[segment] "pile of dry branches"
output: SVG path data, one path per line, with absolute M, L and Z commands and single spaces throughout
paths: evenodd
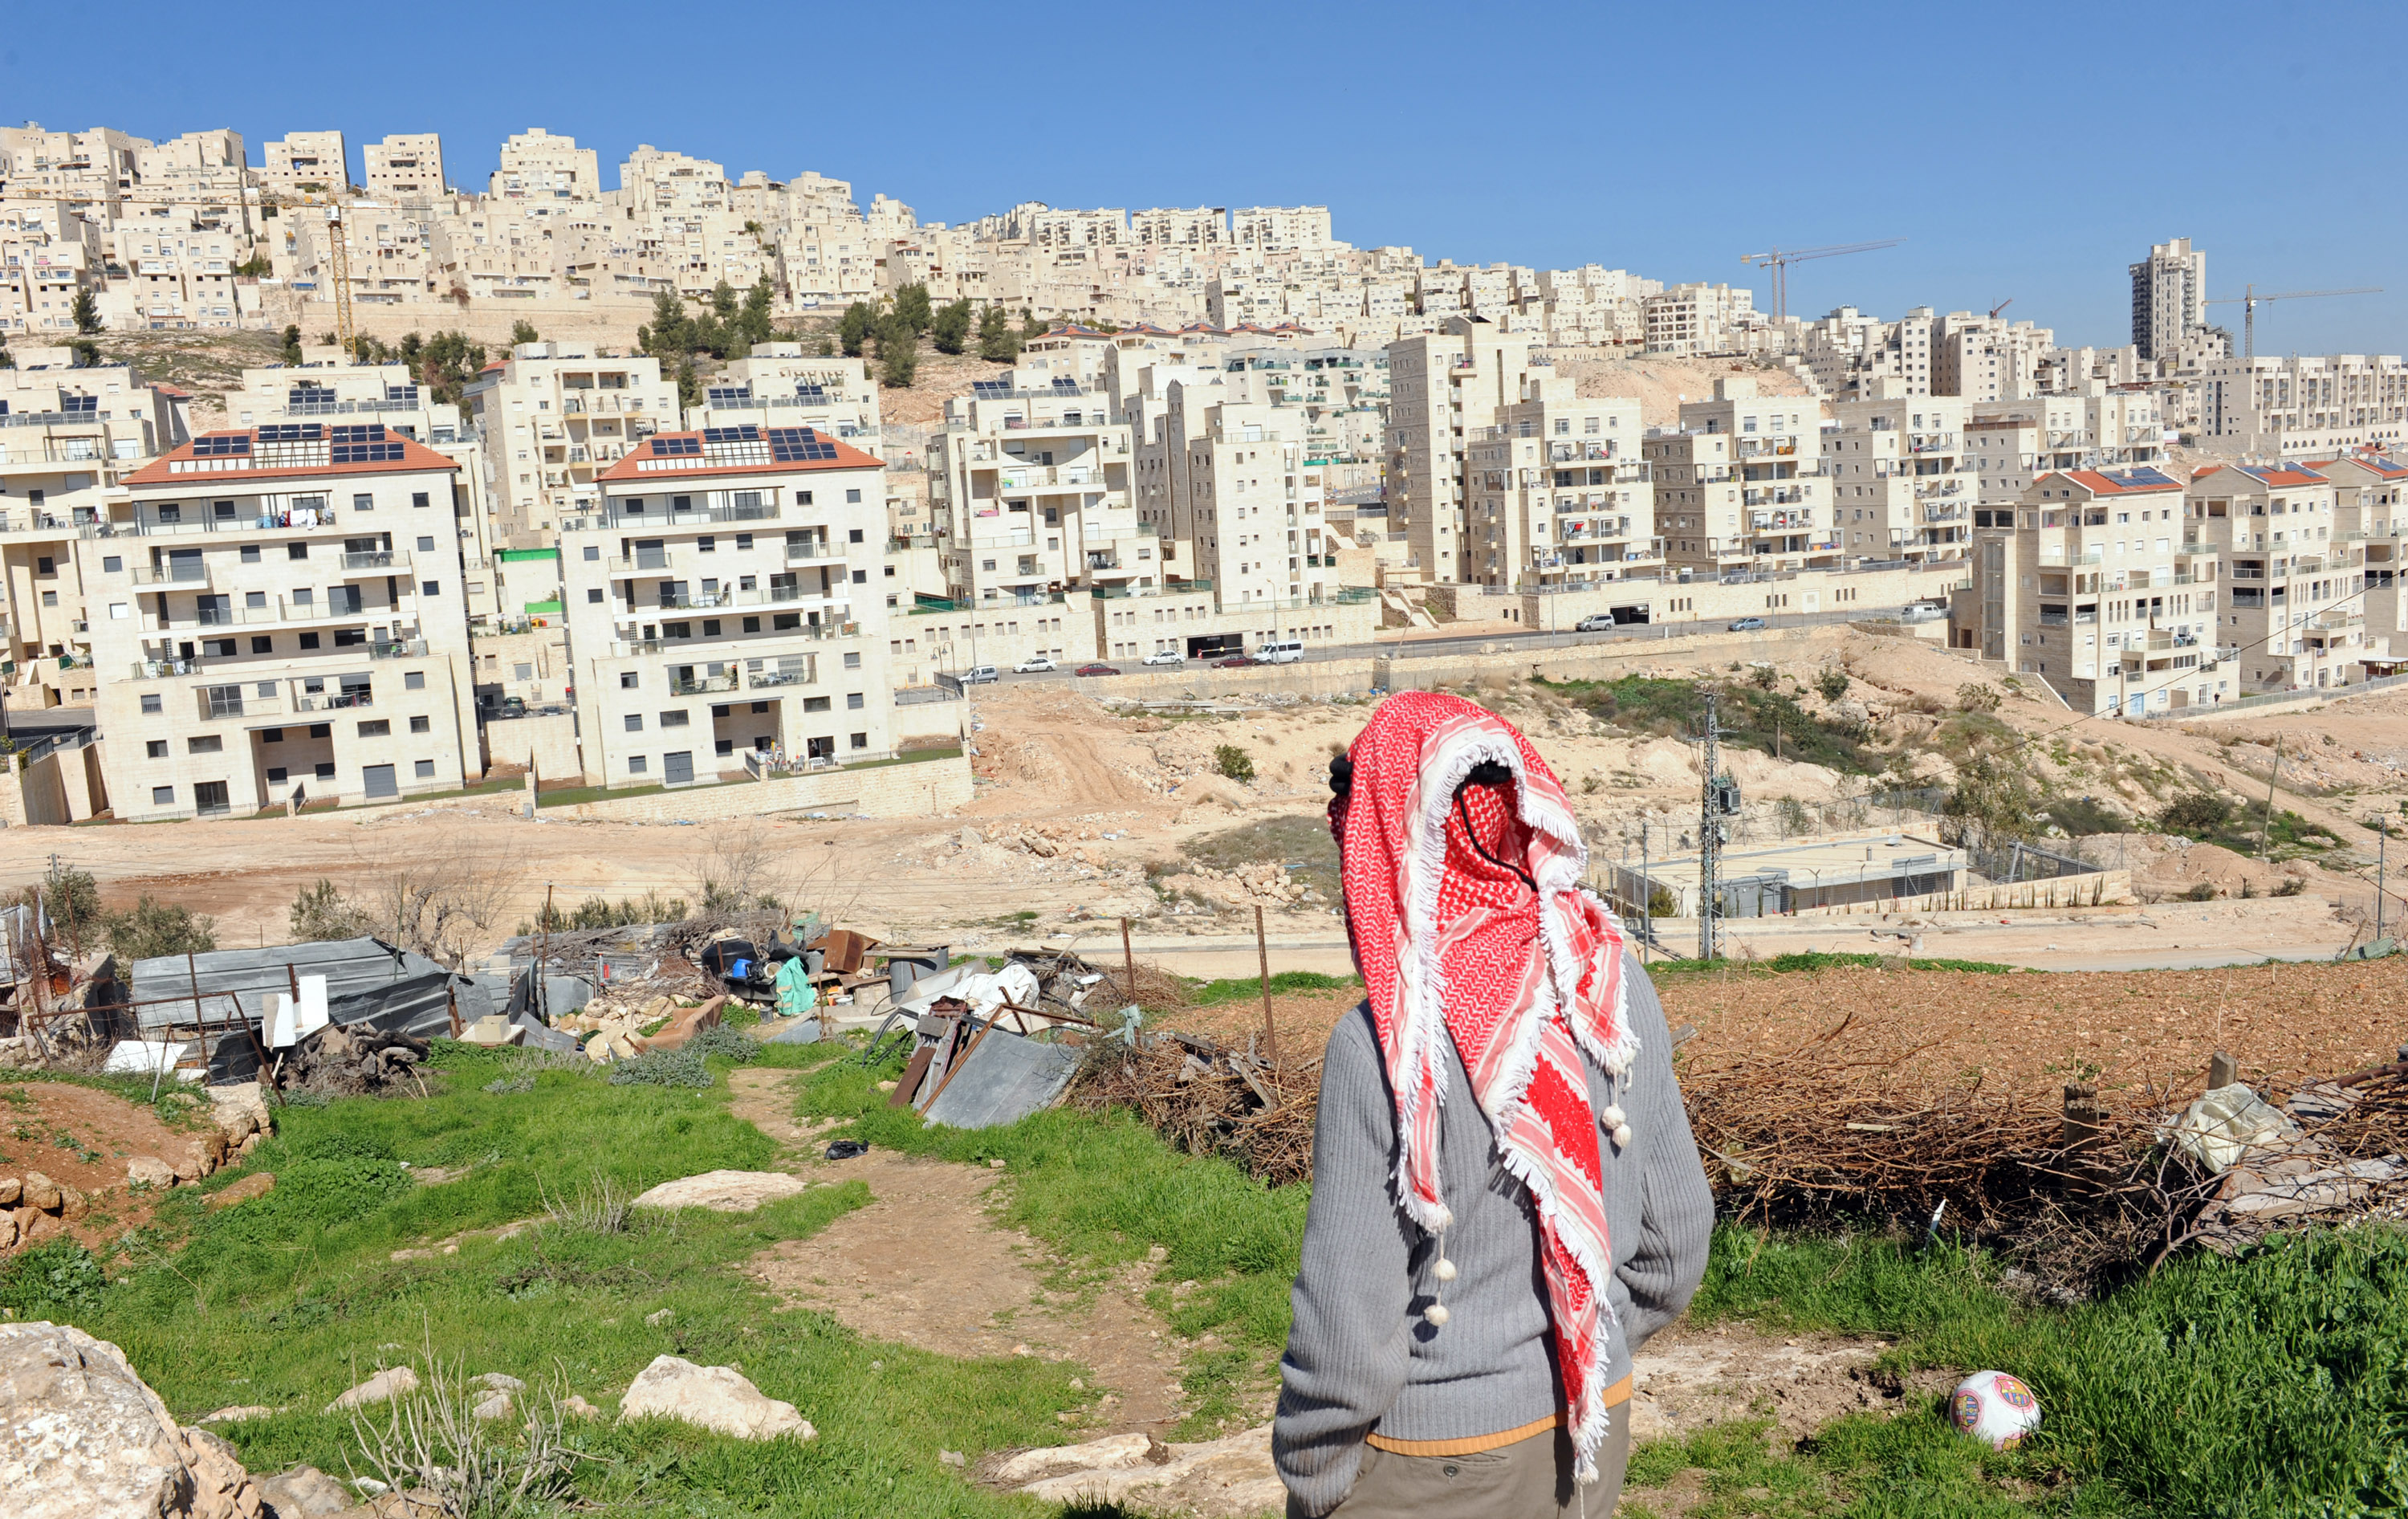
M 1130 1108 L 1172 1143 L 1192 1154 L 1227 1154 L 1257 1180 L 1275 1186 L 1310 1179 L 1320 1056 L 1299 1065 L 1274 1063 L 1246 1050 L 1226 1050 L 1186 1036 L 1144 1036 L 1136 1050 L 1103 1040 L 1074 1085 L 1072 1101 L 1090 1111 L 1116 1106 Z

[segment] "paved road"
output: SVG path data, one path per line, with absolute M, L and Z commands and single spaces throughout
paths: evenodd
M 1306 652 L 1303 663 L 1378 657 L 1432 657 L 1478 653 L 1533 653 L 1581 646 L 1630 645 L 1698 634 L 1722 633 L 1727 629 L 1727 621 L 1684 622 L 1627 626 L 1598 632 L 1501 632 L 1451 638 L 1387 638 L 1366 643 L 1312 648 Z M 1863 609 L 1768 616 L 1766 633 L 1786 628 L 1830 625 L 1861 620 L 1875 613 Z M 1210 671 L 1212 661 L 1194 658 L 1182 666 L 1145 666 L 1135 659 L 1105 662 L 1122 674 L 1168 673 L 1173 670 Z M 1007 668 L 999 675 L 1002 681 L 1057 681 L 1076 679 L 1071 666 L 1048 673 L 1017 674 Z

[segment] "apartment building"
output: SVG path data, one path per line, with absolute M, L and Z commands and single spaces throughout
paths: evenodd
M 1656 539 L 1654 495 L 1643 448 L 1640 403 L 1635 399 L 1579 399 L 1573 380 L 1540 373 L 1525 381 L 1523 398 L 1497 408 L 1495 423 L 1471 434 L 1465 452 L 1469 491 L 1463 581 L 1517 592 L 1578 590 L 1660 569 L 1663 560 Z
M 1642 349 L 1646 353 L 1683 356 L 1746 352 L 1751 345 L 1751 333 L 1766 324 L 1766 317 L 1754 308 L 1751 290 L 1695 282 L 1674 285 L 1641 301 Z
M 1156 208 L 1132 212 L 1128 219 L 1130 236 L 1138 244 L 1155 247 L 1205 248 L 1226 246 L 1230 240 L 1226 208 L 1199 207 L 1191 208 Z
M 2131 287 L 2131 340 L 2143 360 L 2175 356 L 2186 337 L 2205 325 L 2205 251 L 2194 250 L 2186 237 L 2153 246 L 2147 258 L 2129 265 Z
M 612 357 L 586 344 L 539 343 L 520 345 L 466 387 L 463 402 L 477 425 L 483 450 L 487 497 L 496 523 L 496 546 L 515 549 L 549 547 L 558 522 L 590 515 L 597 509 L 599 473 L 628 455 L 642 440 L 682 425 L 676 385 L 662 376 L 658 360 L 651 357 Z
M 340 131 L 294 132 L 263 144 L 265 165 L 255 172 L 255 179 L 265 188 L 290 195 L 332 196 L 345 193 L 350 185 L 346 139 Z
M 499 165 L 489 180 L 489 193 L 498 200 L 527 203 L 531 214 L 543 214 L 547 204 L 595 200 L 602 194 L 596 150 L 579 148 L 573 136 L 552 135 L 538 127 L 508 137 L 499 150 Z
M 2045 364 L 2055 350 L 2053 330 L 2027 322 L 2010 322 L 1998 315 L 1956 311 L 1938 320 L 1932 337 L 1932 392 L 1973 401 L 2014 401 L 2027 399 L 2059 386 L 2050 384 Z
M 2370 643 L 2381 642 L 2387 647 L 2390 666 L 2396 666 L 2408 652 L 2408 598 L 2403 598 L 2400 576 L 2408 543 L 2408 466 L 2375 452 L 2360 452 L 2308 462 L 2306 466 L 2333 485 L 2333 533 L 2337 543 L 2363 548 L 2363 609 Z
M 2188 529 L 2219 544 L 2227 566 L 2226 603 L 2214 635 L 2217 644 L 2234 649 L 2234 668 L 2244 693 L 2344 685 L 2364 678 L 2363 663 L 2388 653 L 2387 641 L 2369 636 L 2364 606 L 2367 540 L 2336 526 L 2336 489 L 2331 480 L 2301 464 L 2215 465 L 2197 472 L 2186 487 Z
M 756 346 L 748 357 L 726 362 L 706 388 L 702 406 L 688 412 L 687 423 L 696 428 L 732 426 L 749 423 L 779 427 L 804 426 L 868 452 L 881 449 L 880 391 L 870 377 L 868 359 L 806 354 L 800 342 L 772 342 Z
M 1837 424 L 1823 439 L 1828 458 L 1833 530 L 1843 553 L 1851 560 L 1929 562 L 1965 557 L 1981 484 L 1967 430 L 1969 404 L 1961 399 L 1909 391 L 1902 380 L 1877 381 L 1872 398 L 1834 403 Z
M 1233 208 L 1229 214 L 1230 240 L 1240 249 L 1264 253 L 1319 250 L 1330 247 L 1334 242 L 1330 211 L 1326 206 L 1301 206 L 1294 207 L 1249 207 Z
M 78 296 L 86 290 L 103 290 L 105 266 L 102 238 L 98 228 L 77 214 L 65 197 L 0 203 L 0 337 L 9 334 L 68 337 L 78 332 L 73 311 Z
M 1953 612 L 1959 642 L 2044 681 L 2078 712 L 2136 716 L 2228 699 L 2241 689 L 2233 667 L 2217 657 L 2225 609 L 2218 604 L 2218 537 L 2187 517 L 2183 483 L 2156 467 L 2046 472 L 2028 487 L 2013 512 L 2013 526 L 1976 527 L 1972 585 L 1956 595 Z
M 1312 460 L 1300 409 L 1227 397 L 1192 405 L 1185 385 L 1174 381 L 1158 444 L 1144 451 L 1168 465 L 1170 534 L 1164 535 L 1157 522 L 1147 522 L 1181 587 L 1211 590 L 1221 609 L 1236 611 L 1264 610 L 1276 617 L 1283 609 L 1301 609 L 1331 600 L 1339 590 L 1336 535 L 1326 523 L 1325 473 Z
M 1528 337 L 1503 333 L 1493 323 L 1455 316 L 1439 333 L 1402 339 L 1389 348 L 1388 484 L 1389 532 L 1405 534 L 1405 571 L 1439 583 L 1465 580 L 1471 572 L 1467 478 L 1469 441 L 1483 429 L 1496 425 L 1498 408 L 1520 402 L 1533 372 L 1547 366 L 1531 363 Z
M 1681 404 L 1677 429 L 1657 429 L 1642 440 L 1641 451 L 1656 485 L 1657 528 L 1667 563 L 1698 573 L 1766 572 L 1839 566 L 1846 553 L 1830 516 L 1828 463 L 1823 457 L 1819 403 L 1806 397 L 1762 397 L 1752 377 L 1721 376 L 1711 399 Z
M 561 565 L 585 783 L 677 786 L 778 767 L 803 768 L 886 756 L 893 747 L 888 611 L 879 580 L 885 537 L 883 468 L 876 457 L 808 427 L 742 425 L 648 436 L 600 473 L 594 506 L 560 524 Z
M 0 574 L 6 588 L 6 685 L 9 699 L 22 707 L 88 703 L 98 684 L 90 639 L 89 566 L 80 552 L 85 534 L 98 530 L 125 497 L 124 480 L 147 461 L 183 439 L 175 402 L 126 365 L 68 368 L 64 352 L 20 349 L 21 368 L 0 369 Z
M 2295 458 L 2377 448 L 2397 451 L 2408 449 L 2408 366 L 2399 355 L 2336 355 L 2208 359 L 2195 380 L 2202 446 L 2220 453 Z
M 364 187 L 368 194 L 396 201 L 427 203 L 444 195 L 449 182 L 445 176 L 439 134 L 391 134 L 380 142 L 363 145 Z
M 110 796 L 121 820 L 248 814 L 274 804 L 363 801 L 458 787 L 480 772 L 459 551 L 452 537 L 455 463 L 376 423 L 280 423 L 201 435 L 128 477 L 128 509 L 86 546 L 95 659 L 108 677 L 100 682 L 95 714 L 110 743 Z
M 2157 397 L 2146 385 L 2115 390 L 2093 380 L 2083 394 L 2036 395 L 2018 402 L 1972 408 L 1967 421 L 1968 449 L 1982 502 L 1992 505 L 2019 501 L 2039 475 L 2047 471 L 2161 467 L 2167 460 Z

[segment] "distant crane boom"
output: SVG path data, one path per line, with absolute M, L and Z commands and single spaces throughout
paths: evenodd
M 1988 316 L 1994 320 L 2009 306 L 2013 304 L 2014 297 L 2010 297 L 1989 308 Z
M 2252 284 L 2244 286 L 2244 296 L 2216 298 L 2206 301 L 2205 305 L 2227 304 L 2244 304 L 2244 359 L 2254 359 L 2254 315 L 2258 305 L 2284 299 L 2318 298 L 2383 293 L 2381 287 L 2355 287 L 2344 289 L 2259 294 Z
M 1787 250 L 1778 249 L 1742 256 L 1742 263 L 1769 268 L 1772 274 L 1773 317 L 1777 323 L 1785 318 L 1785 268 L 1791 264 L 1899 246 L 1905 240 L 1893 238 L 1847 244 Z

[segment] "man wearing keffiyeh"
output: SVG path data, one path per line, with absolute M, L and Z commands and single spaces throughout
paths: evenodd
M 1333 1033 L 1325 1062 L 1314 1147 L 1314 1177 L 1273 1442 L 1294 1517 L 1609 1515 L 1628 1451 L 1629 1354 L 1683 1310 L 1704 1270 L 1713 1204 L 1673 1079 L 1663 1013 L 1614 917 L 1582 885 L 1586 855 L 1562 787 L 1523 735 L 1481 707 L 1443 694 L 1404 694 L 1386 700 L 1332 771 L 1331 825 L 1340 849 L 1347 924 L 1368 997 Z

